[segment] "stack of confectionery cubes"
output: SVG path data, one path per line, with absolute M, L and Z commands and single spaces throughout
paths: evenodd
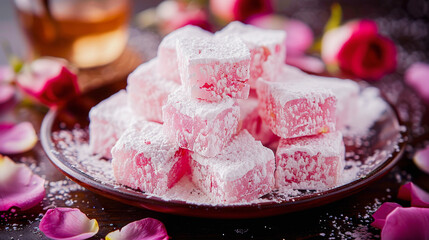
M 157 57 L 143 64 L 129 75 L 127 89 L 117 93 L 93 107 L 89 114 L 90 150 L 111 159 L 115 178 L 121 184 L 153 194 L 163 195 L 183 177 L 188 176 L 195 186 L 217 203 L 236 203 L 253 201 L 275 189 L 326 189 L 337 185 L 344 167 L 344 145 L 341 132 L 334 130 L 343 128 L 352 117 L 359 89 L 354 82 L 330 78 L 312 76 L 284 64 L 286 32 L 262 29 L 236 22 L 232 22 L 220 31 L 213 34 L 194 26 L 186 26 L 167 35 L 160 44 Z M 271 148 L 277 145 L 276 156 Z

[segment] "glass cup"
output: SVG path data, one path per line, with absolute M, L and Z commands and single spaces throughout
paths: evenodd
M 128 38 L 128 24 L 130 12 L 130 0 L 14 0 L 19 20 L 27 37 L 34 56 L 52 56 L 64 58 L 68 60 L 80 68 L 87 68 L 101 66 L 110 63 L 119 57 L 125 48 Z

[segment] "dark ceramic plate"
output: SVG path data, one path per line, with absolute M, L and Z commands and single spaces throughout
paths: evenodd
M 347 152 L 352 153 L 359 163 L 359 171 L 354 178 L 342 185 L 325 191 L 313 192 L 306 191 L 301 194 L 285 197 L 274 192 L 265 196 L 265 201 L 236 205 L 216 205 L 205 203 L 193 203 L 181 200 L 168 200 L 125 187 L 115 183 L 110 175 L 110 180 L 95 178 L 91 171 L 95 168 L 89 168 L 79 161 L 80 156 L 72 149 L 65 150 L 64 145 L 54 135 L 59 131 L 71 131 L 77 128 L 87 132 L 88 120 L 88 113 L 92 106 L 124 87 L 125 82 L 102 87 L 89 92 L 78 98 L 71 100 L 66 106 L 49 112 L 42 123 L 41 132 L 41 140 L 43 147 L 53 164 L 62 172 L 74 181 L 86 188 L 94 192 L 109 198 L 128 204 L 160 212 L 189 216 L 212 218 L 252 218 L 276 215 L 315 207 L 335 201 L 356 193 L 386 174 L 396 163 L 404 152 L 406 135 L 395 111 L 391 106 L 380 116 L 371 129 L 371 135 L 365 139 L 365 145 L 361 141 L 345 140 Z M 89 140 L 85 135 L 79 139 L 85 143 Z

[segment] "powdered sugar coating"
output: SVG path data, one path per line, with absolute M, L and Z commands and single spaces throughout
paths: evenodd
M 147 62 L 142 64 L 129 75 L 127 87 L 128 97 L 128 103 L 134 114 L 150 121 L 162 122 L 162 107 L 166 102 L 169 94 L 176 90 L 181 85 L 173 81 L 166 79 L 157 73 L 155 68 L 159 60 L 157 57 Z
M 92 152 L 99 154 L 107 158 L 111 158 L 110 150 L 128 126 L 129 126 L 134 122 L 136 118 L 128 106 L 127 101 L 127 93 L 125 90 L 121 90 L 98 104 L 91 109 L 89 113 L 90 124 L 89 125 L 90 141 L 89 145 Z
M 289 139 L 281 139 L 276 154 L 276 170 L 275 175 L 276 183 L 276 187 L 281 188 L 307 189 L 324 190 L 338 185 L 345 165 L 345 147 L 343 142 L 341 132 L 335 132 L 305 137 Z
M 234 202 L 247 201 L 255 199 L 262 195 L 270 192 L 274 185 L 274 169 L 275 167 L 273 151 L 263 146 L 260 142 L 255 140 L 246 130 L 243 130 L 231 140 L 227 147 L 218 155 L 210 158 L 204 157 L 196 153 L 192 154 L 191 166 L 192 176 L 192 181 L 204 192 L 213 198 L 221 202 Z
M 225 36 L 235 36 L 240 38 L 248 47 L 251 55 L 250 72 L 249 85 L 250 83 L 251 88 L 256 88 L 256 81 L 259 77 L 263 77 L 266 80 L 270 80 L 277 75 L 285 61 L 286 49 L 285 50 L 286 31 L 265 29 L 259 28 L 251 25 L 247 25 L 237 21 L 230 23 L 220 31 L 214 35 L 218 37 Z
M 206 37 L 210 37 L 213 35 L 211 33 L 200 28 L 196 26 L 191 25 L 187 25 L 170 33 L 164 37 L 160 44 L 158 48 L 158 52 L 157 56 L 159 60 L 156 67 L 158 73 L 162 76 L 167 79 L 172 80 L 180 84 L 181 82 L 179 73 L 178 68 L 176 48 L 176 41 L 179 39 L 184 39 L 197 36 L 202 38 Z
M 276 81 L 285 82 L 301 81 L 305 81 L 312 85 L 316 88 L 325 88 L 331 90 L 337 99 L 336 112 L 336 130 L 342 130 L 349 125 L 356 113 L 358 97 L 360 89 L 358 84 L 352 80 L 335 78 L 333 77 L 325 77 L 313 75 L 308 74 L 298 69 L 298 68 L 287 65 L 283 65 L 281 73 L 276 79 Z
M 250 54 L 248 49 L 244 43 L 238 37 L 226 36 L 224 37 L 213 38 L 191 37 L 183 39 L 178 39 L 176 43 L 176 47 L 178 54 L 179 59 L 182 57 L 191 64 L 206 63 L 212 61 L 227 62 L 232 63 L 244 60 L 250 60 Z
M 204 156 L 214 156 L 220 153 L 227 144 L 232 136 L 237 132 L 240 111 L 237 103 L 235 99 L 227 98 L 223 99 L 219 102 L 208 102 L 190 97 L 184 91 L 181 87 L 170 95 L 166 104 L 163 108 L 164 130 L 171 140 L 175 142 L 181 147 L 185 148 L 198 153 Z
M 250 87 L 247 83 L 249 76 L 250 53 L 245 44 L 238 38 L 233 37 L 217 38 L 197 38 L 195 37 L 177 41 L 177 53 L 179 70 L 182 83 L 188 93 L 193 97 L 211 101 L 217 101 L 228 96 L 235 98 L 247 99 L 249 93 Z
M 162 130 L 162 125 L 157 123 L 145 121 L 138 121 L 129 127 L 119 139 L 112 149 L 112 165 L 115 178 L 120 183 L 130 187 L 157 194 L 161 194 L 165 192 L 175 184 L 184 174 L 189 172 L 189 161 L 187 152 L 168 140 Z
M 191 37 L 211 37 L 212 35 L 213 34 L 197 26 L 191 25 L 187 25 L 183 27 L 173 31 L 164 37 L 160 44 L 160 48 L 157 50 L 161 50 L 161 48 L 175 50 L 176 46 L 176 41 L 179 39 L 185 39 Z M 163 54 L 159 52 L 158 52 L 158 57 Z
M 259 101 L 259 113 L 266 124 L 270 126 L 271 130 L 278 136 L 282 138 L 289 138 L 313 135 L 325 132 L 335 131 L 335 114 L 336 98 L 331 90 L 302 81 L 284 82 L 272 82 L 266 81 L 260 78 L 257 82 L 257 90 Z
M 258 46 L 262 46 L 273 47 L 280 43 L 284 43 L 286 38 L 286 32 L 281 30 L 264 29 L 249 24 L 245 24 L 239 21 L 235 21 L 230 23 L 225 27 L 221 30 L 216 33 L 216 36 L 235 35 L 240 37 L 244 42 Z
M 240 107 L 240 121 L 241 129 L 246 129 L 256 140 L 260 141 L 265 146 L 266 146 L 278 140 L 278 138 L 271 130 L 262 120 L 258 112 L 258 99 L 254 97 L 250 97 L 247 99 L 238 99 L 237 101 Z

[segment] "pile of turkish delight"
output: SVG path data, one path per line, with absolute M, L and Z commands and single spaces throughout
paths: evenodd
M 286 35 L 285 31 L 263 29 L 233 21 L 222 30 L 213 34 L 194 26 L 186 26 L 171 33 L 164 38 L 159 47 L 157 57 L 139 66 L 128 78 L 127 88 L 101 102 L 90 111 L 90 147 L 93 152 L 110 159 L 117 183 L 149 193 L 162 196 L 186 175 L 197 188 L 218 203 L 235 203 L 251 201 L 279 189 L 294 189 L 323 190 L 337 186 L 345 164 L 344 159 L 345 149 L 341 132 L 354 117 L 360 87 L 353 81 L 310 75 L 285 64 L 285 41 Z

